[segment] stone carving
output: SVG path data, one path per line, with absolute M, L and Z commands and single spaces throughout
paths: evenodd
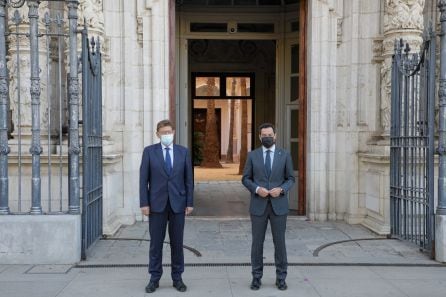
M 138 16 L 136 20 L 137 22 L 137 26 L 136 31 L 137 29 L 137 40 L 139 45 L 142 46 L 143 42 L 143 18 L 140 16 Z
M 102 6 L 103 6 L 103 0 L 79 0 L 79 26 L 83 26 L 85 21 L 87 27 L 93 29 L 103 32 L 104 30 L 104 18 Z
M 337 46 L 339 47 L 342 42 L 342 30 L 343 18 L 338 18 L 337 21 Z
M 383 56 L 384 50 L 383 41 L 383 37 L 378 37 L 373 40 L 372 51 L 373 51 L 373 55 L 372 62 L 377 63 L 379 63 L 383 61 L 384 60 Z
M 346 126 L 347 125 L 346 112 L 346 107 L 344 102 L 340 100 L 336 102 L 336 108 L 337 112 L 336 113 L 336 119 L 337 127 L 339 127 L 341 128 Z
M 384 30 L 387 31 L 398 29 L 414 29 L 423 30 L 423 12 L 425 0 L 386 0 L 385 4 L 384 25 Z
M 384 131 L 390 131 L 390 124 L 391 99 L 391 59 L 387 59 L 382 63 L 381 74 L 381 104 L 380 108 L 381 112 L 381 124 Z

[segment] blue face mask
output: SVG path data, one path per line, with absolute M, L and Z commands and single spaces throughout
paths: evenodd
M 168 145 L 172 144 L 174 138 L 174 134 L 163 134 L 165 135 L 161 135 L 161 143 L 166 146 L 170 146 Z

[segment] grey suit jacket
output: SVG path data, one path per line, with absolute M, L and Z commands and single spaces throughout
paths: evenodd
M 243 185 L 251 192 L 250 210 L 250 214 L 259 216 L 263 214 L 267 205 L 267 199 L 263 198 L 256 194 L 256 189 L 258 186 L 263 187 L 269 190 L 279 186 L 285 191 L 278 198 L 268 197 L 271 201 L 273 210 L 276 215 L 283 215 L 288 213 L 289 207 L 287 193 L 295 182 L 295 180 L 292 161 L 290 153 L 276 146 L 273 161 L 271 174 L 269 178 L 267 177 L 264 164 L 263 152 L 262 147 L 260 147 L 249 153 L 245 165 L 242 180 Z

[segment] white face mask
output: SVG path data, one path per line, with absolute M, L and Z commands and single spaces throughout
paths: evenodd
M 161 135 L 161 143 L 166 146 L 170 146 L 168 145 L 172 144 L 174 138 L 174 134 L 163 134 L 165 135 Z

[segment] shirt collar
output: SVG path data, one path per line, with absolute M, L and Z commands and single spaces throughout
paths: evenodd
M 160 142 L 161 145 L 163 150 L 166 148 L 173 149 L 173 143 L 172 143 L 168 146 L 166 146 Z
M 273 144 L 269 149 L 265 147 L 262 145 L 262 148 L 264 154 L 267 150 L 270 150 L 273 154 L 275 151 L 275 144 Z

